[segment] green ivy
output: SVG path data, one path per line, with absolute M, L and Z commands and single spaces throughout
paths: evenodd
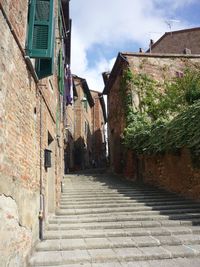
M 130 69 L 124 71 L 121 81 L 120 90 L 124 105 L 127 126 L 124 132 L 124 144 L 129 148 L 141 154 L 150 154 L 163 153 L 169 151 L 176 151 L 185 146 L 191 150 L 193 155 L 198 156 L 200 155 L 200 104 L 200 75 L 198 70 L 185 70 L 183 77 L 177 77 L 170 81 L 161 84 L 145 74 L 133 74 Z M 133 92 L 136 93 L 139 99 L 139 103 L 138 107 L 134 107 L 132 98 Z

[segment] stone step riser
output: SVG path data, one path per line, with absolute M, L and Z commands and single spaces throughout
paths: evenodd
M 90 208 L 100 209 L 103 207 L 101 206 L 108 208 L 118 208 L 127 207 L 142 208 L 146 208 L 146 207 L 157 210 L 170 209 L 189 208 L 195 208 L 193 207 L 199 208 L 199 212 L 200 210 L 200 205 L 198 204 L 173 204 L 169 205 L 168 203 L 162 205 L 158 204 L 156 205 L 148 204 L 144 205 L 143 203 L 129 203 L 129 205 L 125 204 L 119 204 L 99 205 L 89 205 L 85 206 L 77 205 L 60 205 L 60 209 L 80 209 L 92 209 Z
M 91 264 L 91 262 L 96 263 L 108 263 L 117 260 L 125 263 L 131 261 L 153 260 L 164 259 L 170 259 L 182 257 L 195 257 L 200 255 L 196 251 L 192 250 L 189 252 L 184 252 L 174 253 L 174 254 L 167 250 L 155 251 L 155 253 L 143 253 L 136 248 L 131 248 L 131 252 L 127 247 L 128 253 L 120 252 L 121 249 L 116 249 L 117 253 L 116 257 L 116 252 L 112 254 L 109 249 L 106 255 L 100 254 L 96 255 L 95 251 L 90 250 L 91 255 L 85 253 L 82 255 L 77 255 L 73 250 L 61 253 L 59 252 L 51 252 L 51 259 L 49 259 L 48 252 L 36 252 L 39 254 L 38 259 L 33 259 L 31 262 L 32 266 L 56 266 L 63 265 L 72 264 L 79 264 L 80 266 L 85 263 Z M 136 253 L 131 253 L 133 249 L 134 249 Z M 110 252 L 110 256 L 109 253 Z
M 163 226 L 181 226 L 185 225 L 190 226 L 199 226 L 200 224 L 200 215 L 198 219 L 195 219 L 173 220 L 169 220 L 166 218 L 144 218 L 144 220 L 139 220 L 139 218 L 135 220 L 134 218 L 122 218 L 121 220 L 103 219 L 102 218 L 94 220 L 70 220 L 59 220 L 53 219 L 55 220 L 50 220 L 48 224 L 47 223 L 47 227 L 66 227 L 67 229 L 74 228 L 80 228 L 80 227 L 84 229 L 89 228 L 89 229 L 110 228 L 108 229 L 131 227 L 129 226 L 136 227 L 145 227 L 152 226 L 150 227 Z
M 115 214 L 124 213 L 128 212 L 129 214 L 136 215 L 151 215 L 156 214 L 169 215 L 185 213 L 191 213 L 198 212 L 199 210 L 199 208 L 187 209 L 181 209 L 177 210 L 169 209 L 159 211 L 150 209 L 150 208 L 139 209 L 135 209 L 131 208 L 130 209 L 126 208 L 122 209 L 118 209 L 100 210 L 76 210 L 71 211 L 63 210 L 58 210 L 56 213 L 56 215 L 85 215 L 92 216 L 96 214 Z
M 168 221 L 164 222 L 151 222 L 147 221 L 149 222 L 144 223 L 146 222 L 140 223 L 140 222 L 133 224 L 117 224 L 116 222 L 112 225 L 106 225 L 104 224 L 102 225 L 99 223 L 95 225 L 91 225 L 77 224 L 78 225 L 71 224 L 67 225 L 53 224 L 49 224 L 47 227 L 48 230 L 76 230 L 81 228 L 86 229 L 92 229 L 90 230 L 97 229 L 115 229 L 134 228 L 140 227 L 142 228 L 166 226 L 169 227 L 180 226 L 191 226 L 194 224 L 191 222 L 172 222 L 171 225 Z
M 132 218 L 128 217 L 114 219 L 109 217 L 107 218 L 96 218 L 82 219 L 76 218 L 78 219 L 62 219 L 58 218 L 49 220 L 49 225 L 54 224 L 66 224 L 66 226 L 70 224 L 83 223 L 83 224 L 88 223 L 99 223 L 97 224 L 111 222 L 115 224 L 116 223 L 123 223 L 128 221 L 139 223 L 142 225 L 143 221 L 145 223 L 149 222 L 149 223 L 158 221 L 161 225 L 167 224 L 174 224 L 174 222 L 183 225 L 199 225 L 200 223 L 200 215 L 198 216 L 192 216 L 194 217 L 187 216 L 178 218 L 178 217 L 174 219 L 168 220 L 167 216 L 152 217 Z
M 68 207 L 75 208 L 90 208 L 109 207 L 119 207 L 120 205 L 125 206 L 139 206 L 152 206 L 154 207 L 163 206 L 170 205 L 168 206 L 179 205 L 184 205 L 198 206 L 199 204 L 193 204 L 189 202 L 184 202 L 186 203 L 179 201 L 180 202 L 170 201 L 150 201 L 146 202 L 142 201 L 137 201 L 130 200 L 126 201 L 115 201 L 114 203 L 110 201 L 108 202 L 104 201 L 90 202 L 71 202 L 65 201 L 60 202 L 60 206 L 70 208 Z
M 200 238 L 199 236 L 199 240 L 190 238 L 188 238 L 186 242 L 178 238 L 165 238 L 163 242 L 163 237 L 155 236 L 157 237 L 152 237 L 150 241 L 146 240 L 147 241 L 144 240 L 137 242 L 134 241 L 134 237 L 131 241 L 131 238 L 124 238 L 124 242 L 117 241 L 113 242 L 110 242 L 109 239 L 105 239 L 105 243 L 103 245 L 102 239 L 99 239 L 99 243 L 98 244 L 98 240 L 92 244 L 91 243 L 93 242 L 87 242 L 89 243 L 84 242 L 80 239 L 75 239 L 72 241 L 76 241 L 72 244 L 69 244 L 69 240 L 57 240 L 59 241 L 52 240 L 48 240 L 48 243 L 44 243 L 39 246 L 36 247 L 36 251 L 58 251 L 61 249 L 64 251 L 72 250 L 76 249 L 80 250 L 89 249 L 107 249 L 112 248 L 110 249 L 119 248 L 125 248 L 138 247 L 136 248 L 145 247 L 157 247 L 166 245 L 171 246 L 186 245 L 199 245 L 200 243 Z
M 109 229 L 88 230 L 84 229 L 80 230 L 71 230 L 61 231 L 61 229 L 59 234 L 58 231 L 46 231 L 46 233 L 44 237 L 45 240 L 60 239 L 67 239 L 96 238 L 123 237 L 129 237 L 133 238 L 135 237 L 156 236 L 170 236 L 173 234 L 174 236 L 184 234 L 184 235 L 191 234 L 200 234 L 200 229 L 194 229 L 194 230 L 187 228 L 180 227 L 179 229 L 167 228 L 160 228 L 154 229 L 156 228 L 150 228 L 146 229 L 144 228 L 140 228 L 116 229 L 112 231 Z
M 155 200 L 157 198 L 175 198 L 177 197 L 167 194 L 163 194 L 161 195 L 157 193 L 153 194 L 146 193 L 142 194 L 133 194 L 121 193 L 117 193 L 115 194 L 86 194 L 82 195 L 78 194 L 76 196 L 62 195 L 61 200 L 64 199 L 68 200 L 72 199 L 81 200 L 87 199 L 100 198 L 98 199 L 105 198 L 118 198 L 122 197 L 122 198 L 126 197 L 137 198 L 153 198 L 154 196 Z
M 100 202 L 102 203 L 108 201 L 114 202 L 117 201 L 133 201 L 137 202 L 142 201 L 146 202 L 153 201 L 151 202 L 164 201 L 176 201 L 177 199 L 176 197 L 172 198 L 167 198 L 162 196 L 154 197 L 146 197 L 144 196 L 135 198 L 131 197 L 124 196 L 112 197 L 114 198 L 106 197 L 107 196 L 103 197 L 81 198 L 82 199 L 77 198 L 71 199 L 73 198 L 61 198 L 61 203 L 63 202 L 72 203 L 76 202 L 77 203 L 81 203 L 90 202 L 88 203 L 96 202 Z
M 132 190 L 128 189 L 130 190 L 106 190 L 102 191 L 98 190 L 88 191 L 80 190 L 82 191 L 73 191 L 75 192 L 69 191 L 70 192 L 63 191 L 62 196 L 67 196 L 71 197 L 76 196 L 82 196 L 89 195 L 93 196 L 110 195 L 114 195 L 114 196 L 119 194 L 136 195 L 136 196 L 139 195 L 163 195 L 174 196 L 173 194 L 164 192 L 162 194 L 160 191 L 154 190 L 140 190 L 138 193 L 138 190 Z

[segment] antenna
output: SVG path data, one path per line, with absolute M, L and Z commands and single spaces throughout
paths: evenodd
M 165 22 L 168 26 L 170 30 L 171 36 L 172 34 L 172 27 L 174 23 L 179 23 L 180 21 L 181 20 L 171 19 L 167 19 L 169 20 L 165 20 Z

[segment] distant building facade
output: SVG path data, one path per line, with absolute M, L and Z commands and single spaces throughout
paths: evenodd
M 184 54 L 200 54 L 200 27 L 195 28 L 187 29 L 176 31 L 166 32 L 159 40 L 154 43 L 152 41 L 150 44 L 150 48 L 147 52 L 153 53 Z
M 104 99 L 102 94 L 96 91 L 90 90 L 92 96 L 94 101 L 94 105 L 92 108 L 92 126 L 93 128 L 92 133 L 93 131 L 92 138 L 92 150 L 94 167 L 105 167 L 106 163 L 106 137 L 105 133 L 106 115 L 106 111 Z
M 75 170 L 78 170 L 88 168 L 91 166 L 92 158 L 92 114 L 91 110 L 94 105 L 94 101 L 91 94 L 86 80 L 74 75 L 73 78 L 75 89 L 78 95 L 74 97 L 74 102 L 73 106 L 74 112 L 74 166 Z

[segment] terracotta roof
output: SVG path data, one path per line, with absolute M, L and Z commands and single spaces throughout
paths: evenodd
M 151 47 L 151 49 L 152 49 L 158 45 L 167 35 L 176 34 L 182 33 L 189 32 L 199 31 L 200 29 L 200 27 L 195 27 L 197 28 L 192 28 L 180 30 L 168 32 L 164 32 L 166 33 L 160 37 Z M 150 52 L 150 50 L 149 48 L 146 52 L 148 52 L 146 53 Z
M 91 94 L 90 90 L 87 83 L 86 79 L 79 77 L 75 75 L 73 75 L 73 79 L 79 79 L 80 81 L 80 83 L 84 92 L 86 95 L 88 102 L 91 107 L 94 106 L 94 101 Z
M 113 85 L 115 81 L 116 77 L 120 72 L 122 70 L 124 66 L 128 67 L 129 65 L 129 57 L 143 57 L 164 58 L 200 58 L 200 54 L 194 55 L 196 54 L 177 54 L 151 53 L 142 53 L 124 52 L 120 52 L 118 55 L 111 72 L 108 80 L 104 87 L 103 94 L 107 95 L 108 94 L 110 89 Z

